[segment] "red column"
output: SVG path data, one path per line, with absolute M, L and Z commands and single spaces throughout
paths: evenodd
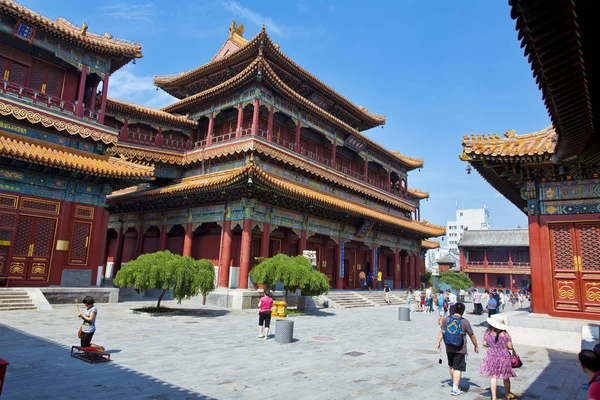
M 164 252 L 167 248 L 167 244 L 168 232 L 167 226 L 166 224 L 161 226 L 160 232 L 159 245 L 159 250 Z
M 263 231 L 261 240 L 261 244 L 260 257 L 263 258 L 268 258 L 269 256 L 270 240 L 270 223 L 264 223 Z
M 255 98 L 254 101 L 253 118 L 252 122 L 251 135 L 255 135 L 258 133 L 259 121 L 260 100 L 257 98 Z
M 108 90 L 109 80 L 110 74 L 107 73 L 106 72 L 102 90 L 101 99 L 100 111 L 98 115 L 97 122 L 101 124 L 103 124 L 105 116 L 105 111 L 108 94 Z
M 513 287 L 513 274 L 509 274 L 510 286 L 509 284 L 511 292 L 514 290 Z
M 243 103 L 239 105 L 237 121 L 236 134 L 236 138 L 240 138 L 243 124 L 244 112 Z
M 365 155 L 365 157 L 363 169 L 364 181 L 367 182 L 368 180 L 368 160 Z
M 332 143 L 331 156 L 331 167 L 335 169 L 336 165 L 336 151 L 337 145 L 335 141 Z
M 486 272 L 484 276 L 485 282 L 485 288 L 488 289 L 489 289 L 488 276 L 488 275 Z
M 183 250 L 183 254 L 181 255 L 191 257 L 192 253 L 192 246 L 193 234 L 192 223 L 187 223 L 186 226 L 185 233 Z
M 484 268 L 487 268 L 488 267 L 487 252 L 488 251 L 484 250 Z
M 528 218 L 529 234 L 530 250 L 530 264 L 531 272 L 530 277 L 531 285 L 532 307 L 534 313 L 547 313 L 553 310 L 552 296 L 548 296 L 547 292 L 553 289 L 543 286 L 551 284 L 552 280 L 544 273 L 544 269 L 550 271 L 547 267 L 550 263 L 548 250 L 549 242 L 548 238 L 549 234 L 547 226 L 540 219 L 540 215 L 530 215 Z
M 512 254 L 510 249 L 508 252 L 509 259 L 508 264 L 509 264 L 509 268 L 513 269 Z
M 387 179 L 386 183 L 388 192 L 391 192 L 391 171 L 387 171 Z
M 268 119 L 268 123 L 267 128 L 268 132 L 267 139 L 270 141 L 272 141 L 273 128 L 274 112 L 274 108 L 272 105 L 269 110 Z
M 163 133 L 162 135 L 163 128 L 161 127 L 159 127 L 158 133 L 156 138 L 155 145 L 157 147 L 162 147 L 163 139 Z
M 119 229 L 117 247 L 115 257 L 115 262 L 113 268 L 113 276 L 116 275 L 117 270 L 120 268 L 122 260 L 122 254 L 124 242 L 124 231 L 122 223 Z M 67 204 L 69 203 L 64 203 Z
M 341 275 L 341 270 L 343 261 L 341 257 L 341 251 L 342 247 L 340 244 L 336 244 L 335 249 L 335 258 L 337 266 L 337 268 L 334 268 L 334 272 L 336 276 L 336 289 L 343 289 L 343 276 L 339 276 Z
M 231 221 L 227 219 L 224 223 L 221 249 L 221 258 L 219 278 L 219 287 L 228 287 L 229 285 L 230 266 L 231 260 L 231 246 L 232 242 Z
M 243 224 L 243 229 L 241 242 L 240 261 L 240 271 L 238 287 L 241 289 L 248 289 L 248 278 L 250 261 L 251 245 L 251 241 L 252 219 L 244 219 Z
M 140 227 L 138 232 L 136 244 L 136 254 L 138 258 L 142 253 L 143 249 L 144 233 L 143 227 L 144 226 Z
M 299 255 L 302 255 L 304 250 L 306 250 L 307 246 L 307 231 L 303 229 L 301 232 L 298 248 Z
M 129 141 L 128 140 L 129 131 L 128 128 L 128 120 L 126 119 L 125 118 L 123 126 L 121 130 L 121 134 L 119 140 L 125 142 Z
M 208 131 L 207 134 L 206 145 L 208 146 L 212 144 L 212 138 L 214 126 L 214 120 L 213 113 L 211 113 L 209 117 Z
M 376 255 L 378 249 L 379 248 L 374 245 L 373 244 L 373 248 L 371 251 L 371 271 L 373 275 L 373 282 L 372 287 L 373 289 L 377 289 L 377 274 Z
M 85 88 L 86 79 L 87 75 L 88 67 L 87 65 L 83 65 L 80 75 L 79 84 L 77 94 L 77 104 L 75 114 L 78 118 L 83 116 L 84 107 L 83 103 Z
M 301 128 L 301 123 L 299 119 L 295 122 L 297 123 L 296 127 L 295 140 L 295 151 L 298 153 L 300 153 L 300 148 Z
M 395 248 L 394 253 L 394 271 L 393 288 L 396 290 L 400 288 L 400 270 L 401 266 L 400 261 L 400 250 Z

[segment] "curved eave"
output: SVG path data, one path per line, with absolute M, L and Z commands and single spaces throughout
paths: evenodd
M 424 199 L 429 198 L 429 193 L 425 191 L 422 191 L 414 188 L 410 188 L 409 187 L 408 192 L 412 197 L 419 199 Z
M 0 10 L 40 28 L 53 35 L 65 40 L 102 54 L 131 58 L 142 58 L 141 45 L 136 43 L 109 39 L 103 36 L 87 32 L 84 34 L 81 29 L 69 23 L 68 21 L 60 19 L 54 21 L 23 6 L 11 0 L 0 0 Z
M 107 99 L 106 108 L 107 112 L 111 112 L 111 111 L 123 113 L 138 117 L 141 119 L 159 122 L 164 122 L 189 129 L 194 128 L 198 126 L 198 122 L 187 118 L 184 116 L 174 115 L 164 111 L 134 104 L 116 99 L 109 98 Z
M 420 247 L 427 250 L 439 248 L 440 247 L 440 243 L 435 241 L 426 240 L 422 240 Z

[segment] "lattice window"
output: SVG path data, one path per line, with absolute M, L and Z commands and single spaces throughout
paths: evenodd
M 51 255 L 52 247 L 54 236 L 55 224 L 57 222 L 53 219 L 47 219 L 39 218 L 36 222 L 36 230 L 34 240 L 34 246 L 32 256 L 35 257 L 48 257 Z
M 24 210 L 34 211 L 55 214 L 59 214 L 59 207 L 60 207 L 59 203 L 53 202 L 49 202 L 41 201 L 30 199 L 22 199 L 21 204 L 21 209 Z
M 8 255 L 12 238 L 12 231 L 0 230 L 0 257 Z
M 581 251 L 581 261 L 583 270 L 592 270 L 596 271 L 600 270 L 600 224 L 583 224 L 578 226 Z
M 31 232 L 33 228 L 33 218 L 29 217 L 20 217 L 18 223 L 17 231 L 15 237 L 13 252 L 13 256 L 20 256 L 24 257 L 28 256 L 29 248 L 31 243 L 30 242 Z
M 74 224 L 73 229 L 70 262 L 73 263 L 85 263 L 87 260 L 87 256 L 89 241 L 89 236 L 91 229 L 91 223 L 85 222 L 80 222 L 76 221 Z
M 15 196 L 6 196 L 2 195 L 1 197 L 0 195 L 0 207 L 5 208 L 16 208 L 17 206 L 17 199 L 19 199 Z
M 574 269 L 573 260 L 572 235 L 571 225 L 555 225 L 551 227 L 552 243 L 552 250 L 554 258 L 554 269 L 558 270 L 561 269 Z
M 34 60 L 31 69 L 29 81 L 29 85 L 28 86 L 32 89 L 42 92 L 42 87 L 45 82 L 45 76 L 44 65 L 46 64 L 38 60 Z
M 17 215 L 13 214 L 10 214 L 0 213 L 0 228 L 12 228 L 16 227 Z
M 60 97 L 61 95 L 64 77 L 64 70 L 52 65 L 48 65 L 46 86 L 45 94 L 46 93 L 56 97 Z
M 19 63 L 13 62 L 10 68 L 9 81 L 19 85 L 24 85 L 25 81 L 26 74 L 28 69 L 29 68 Z
M 86 218 L 93 219 L 94 215 L 94 209 L 91 207 L 76 206 L 75 216 L 81 218 Z
M 8 59 L 24 64 L 28 66 L 31 65 L 32 57 L 28 54 L 24 52 L 20 51 L 13 47 L 0 42 L 0 54 L 1 54 Z

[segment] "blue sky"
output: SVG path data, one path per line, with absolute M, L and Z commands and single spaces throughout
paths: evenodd
M 110 1 L 84 4 L 80 1 L 21 0 L 26 6 L 51 18 L 63 17 L 77 25 L 87 23 L 92 33 L 109 32 L 115 36 L 143 43 L 144 58 L 122 69 L 111 78 L 110 96 L 156 107 L 168 104 L 171 97 L 152 86 L 152 76 L 187 71 L 210 60 L 225 40 L 232 19 L 244 24 L 247 38 L 253 37 L 264 23 L 270 36 L 288 56 L 355 103 L 387 117 L 387 125 L 365 133 L 389 149 L 424 159 L 426 167 L 409 175 L 409 186 L 429 191 L 432 198 L 422 204 L 422 218 L 438 224 L 454 218 L 457 201 L 463 209 L 489 206 L 493 228 L 526 227 L 526 216 L 485 182 L 475 171 L 470 176 L 465 173 L 466 164 L 458 159 L 463 135 L 473 133 L 501 133 L 514 128 L 518 134 L 540 130 L 550 124 L 545 107 L 519 43 L 507 1 L 370 1 L 253 1 L 189 0 L 143 2 L 139 1 Z

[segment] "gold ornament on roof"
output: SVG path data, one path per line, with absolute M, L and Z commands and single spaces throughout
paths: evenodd
M 234 20 L 232 20 L 232 22 L 229 28 L 229 35 L 232 36 L 233 36 L 234 33 L 240 35 L 238 36 L 243 36 L 245 29 L 243 24 L 236 25 L 236 21 Z
M 508 138 L 514 138 L 516 135 L 515 130 L 510 130 L 512 131 L 506 131 L 504 134 L 505 137 Z
M 81 34 L 84 36 L 86 35 L 88 27 L 86 23 L 83 23 L 81 30 Z

